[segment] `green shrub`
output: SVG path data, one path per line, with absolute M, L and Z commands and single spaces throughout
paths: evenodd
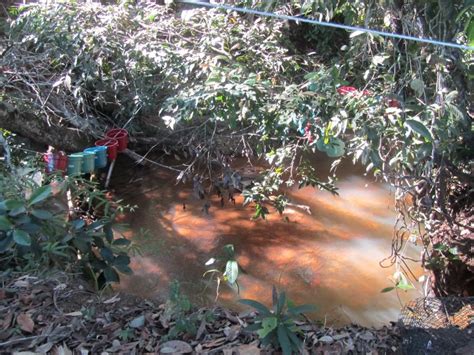
M 301 332 L 295 324 L 295 319 L 303 313 L 307 312 L 311 312 L 315 310 L 314 305 L 306 305 L 294 306 L 286 298 L 285 292 L 278 293 L 273 286 L 273 306 L 271 310 L 262 304 L 254 300 L 244 299 L 238 301 L 243 304 L 248 305 L 256 309 L 260 313 L 254 324 L 250 325 L 246 329 L 250 331 L 256 331 L 260 338 L 263 346 L 272 344 L 276 348 L 281 348 L 284 355 L 298 353 L 301 348 L 302 343 L 297 334 Z
M 119 273 L 130 273 L 130 259 L 126 252 L 132 243 L 125 238 L 115 238 L 113 231 L 114 220 L 117 213 L 123 211 L 124 207 L 119 205 L 111 207 L 112 203 L 105 198 L 105 193 L 97 189 L 97 185 L 86 180 L 69 178 L 64 180 L 56 175 L 43 184 L 38 183 L 41 173 L 34 166 L 20 169 L 16 167 L 11 171 L 4 171 L 0 176 L 0 267 L 4 270 L 43 270 L 53 267 L 67 270 L 82 269 L 94 282 L 95 287 L 99 289 L 113 282 L 120 282 Z M 87 213 L 77 213 L 77 217 L 70 218 L 66 202 L 61 200 L 61 196 L 66 196 L 66 191 L 70 191 L 73 202 L 79 196 L 88 209 Z M 101 217 L 93 210 L 100 211 Z

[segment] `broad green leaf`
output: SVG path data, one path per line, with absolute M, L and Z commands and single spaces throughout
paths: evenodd
M 417 94 L 419 96 L 421 96 L 423 94 L 424 90 L 424 84 L 422 80 L 420 79 L 415 79 L 411 81 L 410 86 Z
M 71 222 L 75 230 L 79 230 L 85 226 L 85 221 L 81 219 L 76 219 Z
M 133 272 L 133 270 L 127 265 L 126 265 L 119 264 L 114 266 L 118 271 L 124 274 L 132 274 Z
M 52 192 L 52 189 L 50 185 L 46 185 L 41 187 L 40 187 L 33 192 L 29 200 L 29 206 L 36 204 L 46 199 L 51 196 Z
M 224 274 L 227 278 L 227 281 L 232 284 L 234 284 L 236 281 L 238 277 L 238 264 L 237 262 L 233 260 L 229 260 L 226 264 L 226 270 Z
M 61 242 L 64 243 L 66 243 L 73 239 L 73 235 L 68 233 L 68 234 L 65 235 L 64 238 L 62 238 Z
M 116 257 L 114 261 L 114 265 L 123 265 L 125 266 L 130 264 L 130 257 L 126 255 L 120 255 Z
M 41 226 L 35 223 L 30 222 L 26 222 L 26 223 L 21 224 L 21 230 L 22 230 L 30 234 L 30 235 L 33 234 L 37 233 L 41 228 Z M 19 225 L 17 222 L 17 226 Z
M 22 201 L 16 200 L 6 200 L 1 203 L 2 207 L 1 207 L 2 209 L 11 210 L 19 208 L 25 205 L 24 204 Z
M 276 313 L 280 315 L 283 310 L 283 308 L 286 302 L 286 294 L 285 292 L 281 292 L 278 299 L 277 308 Z
M 108 283 L 113 282 L 119 282 L 120 280 L 120 278 L 118 274 L 113 267 L 106 267 L 104 270 L 104 276 L 106 280 Z
M 433 139 L 432 135 L 428 128 L 425 125 L 425 124 L 417 120 L 411 119 L 409 119 L 405 121 L 405 125 L 429 141 L 432 141 Z
M 471 18 L 468 26 L 467 29 L 466 33 L 468 41 L 468 45 L 474 47 L 474 17 L 472 18 Z
M 395 287 L 388 287 L 383 289 L 382 288 L 381 293 L 386 293 L 391 291 L 395 289 Z
M 229 259 L 234 258 L 235 254 L 234 246 L 232 244 L 228 244 L 224 246 L 223 249 Z
M 110 262 L 114 261 L 114 257 L 113 253 L 109 248 L 105 247 L 102 247 L 100 251 L 101 256 L 108 262 Z
M 288 336 L 292 342 L 295 346 L 296 348 L 300 349 L 302 345 L 302 341 L 300 340 L 292 329 L 287 328 L 287 332 Z
M 114 239 L 114 236 L 112 227 L 110 223 L 109 223 L 104 226 L 103 230 L 105 234 L 106 240 L 110 243 L 112 243 Z
M 11 229 L 13 225 L 9 220 L 7 216 L 1 215 L 0 216 L 0 230 L 5 231 L 6 231 Z
M 331 137 L 326 145 L 323 138 L 318 139 L 316 143 L 316 145 L 317 149 L 321 151 L 326 153 L 329 157 L 333 157 L 335 158 L 344 155 L 345 151 L 345 146 L 344 142 L 340 139 L 335 137 Z
M 30 235 L 26 232 L 22 230 L 18 229 L 15 229 L 13 232 L 13 237 L 15 242 L 20 245 L 26 246 L 30 246 L 31 244 L 31 239 Z
M 277 330 L 278 340 L 283 353 L 283 355 L 291 355 L 292 353 L 292 348 L 287 332 L 287 330 L 284 324 L 279 324 Z
M 46 220 L 50 220 L 53 218 L 53 214 L 50 212 L 46 210 L 39 209 L 35 209 L 31 211 L 31 214 L 35 217 L 39 219 Z
M 264 338 L 275 329 L 277 328 L 278 322 L 276 317 L 267 317 L 262 320 L 261 327 L 257 332 L 260 338 Z
M 412 289 L 414 289 L 414 286 L 409 283 L 406 279 L 405 277 L 402 277 L 400 281 L 397 283 L 396 288 L 406 291 Z
M 13 209 L 9 212 L 9 215 L 13 217 L 16 217 L 26 212 L 26 208 L 24 206 L 20 206 L 20 207 Z
M 256 309 L 262 315 L 266 316 L 271 314 L 270 310 L 265 306 L 259 302 L 254 300 L 246 299 L 242 299 L 238 302 L 249 306 L 250 306 Z
M 309 304 L 304 304 L 306 305 L 302 305 L 288 308 L 288 313 L 295 315 L 312 312 L 316 311 L 317 308 L 313 305 Z
M 333 157 L 335 158 L 344 155 L 345 149 L 345 145 L 343 141 L 338 138 L 332 137 L 330 140 L 329 145 L 328 143 L 329 148 L 327 148 L 326 153 L 329 157 Z
M 103 234 L 98 234 L 100 235 L 92 235 L 92 239 L 94 244 L 99 248 L 105 248 L 105 244 L 103 238 Z
M 79 238 L 77 237 L 72 239 L 72 242 L 76 248 L 77 247 L 82 253 L 86 253 L 90 252 L 90 246 L 88 240 L 83 239 L 85 238 Z
M 402 290 L 406 291 L 416 288 L 410 284 L 398 284 L 397 287 L 398 288 Z
M 8 233 L 7 235 L 1 238 L 0 239 L 0 253 L 6 252 L 9 248 L 10 249 L 13 243 L 13 237 L 12 233 Z

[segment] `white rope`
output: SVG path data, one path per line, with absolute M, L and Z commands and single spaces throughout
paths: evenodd
M 455 43 L 405 35 L 359 27 L 355 26 L 351 26 L 329 22 L 320 21 L 303 17 L 283 15 L 270 12 L 255 10 L 247 8 L 229 6 L 225 5 L 206 3 L 198 1 L 188 0 L 177 0 L 178 3 L 188 4 L 193 5 L 239 12 L 252 14 L 284 20 L 297 21 L 317 25 L 342 29 L 347 30 L 347 31 L 368 33 L 381 36 L 425 43 L 434 45 L 454 48 L 471 51 L 474 50 L 474 46 L 468 46 Z

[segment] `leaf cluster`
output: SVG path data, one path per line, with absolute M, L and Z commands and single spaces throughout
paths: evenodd
M 256 331 L 260 338 L 263 346 L 272 344 L 276 348 L 281 348 L 283 354 L 287 355 L 299 352 L 303 343 L 297 335 L 301 333 L 294 321 L 302 314 L 315 311 L 314 305 L 306 305 L 294 306 L 286 297 L 285 292 L 278 293 L 275 287 L 273 287 L 272 298 L 273 305 L 271 310 L 258 301 L 247 299 L 243 299 L 238 302 L 255 308 L 259 314 L 254 324 L 248 326 L 245 330 Z

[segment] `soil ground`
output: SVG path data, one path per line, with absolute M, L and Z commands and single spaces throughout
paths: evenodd
M 92 290 L 86 282 L 76 276 L 57 273 L 42 278 L 27 275 L 3 277 L 0 290 L 0 353 L 24 351 L 55 354 L 76 352 L 81 354 L 112 353 L 142 353 L 146 352 L 165 353 L 254 354 L 279 353 L 272 348 L 261 348 L 256 334 L 244 329 L 255 320 L 256 312 L 248 311 L 237 313 L 221 308 L 201 308 L 179 315 L 176 311 L 177 305 L 169 301 L 164 305 L 111 291 L 97 293 Z M 336 329 L 325 327 L 303 319 L 298 324 L 305 346 L 304 353 L 321 354 L 361 353 L 382 354 L 396 353 L 417 354 L 472 354 L 472 325 L 464 329 L 410 330 L 394 325 L 377 329 L 364 328 L 356 325 L 347 326 Z M 178 323 L 184 320 L 186 325 L 194 325 L 195 329 L 188 332 L 177 331 Z
M 43 278 L 29 276 L 11 277 L 3 280 L 3 286 L 0 290 L 0 312 L 3 316 L 0 322 L 0 352 L 29 351 L 57 354 L 69 351 L 93 354 L 107 352 L 141 353 L 146 352 L 183 352 L 225 354 L 274 353 L 273 348 L 260 349 L 257 334 L 245 330 L 247 325 L 253 323 L 256 314 L 251 311 L 236 313 L 220 308 L 196 309 L 185 315 L 186 322 L 195 324 L 195 331 L 178 333 L 175 337 L 170 337 L 181 317 L 172 311 L 177 306 L 170 302 L 163 304 L 111 292 L 97 293 L 90 289 L 88 284 L 80 279 L 60 273 Z M 336 329 L 326 328 L 306 320 L 297 323 L 304 337 L 306 351 L 313 353 L 399 353 L 401 342 L 397 327 L 386 327 L 376 330 L 353 325 Z

